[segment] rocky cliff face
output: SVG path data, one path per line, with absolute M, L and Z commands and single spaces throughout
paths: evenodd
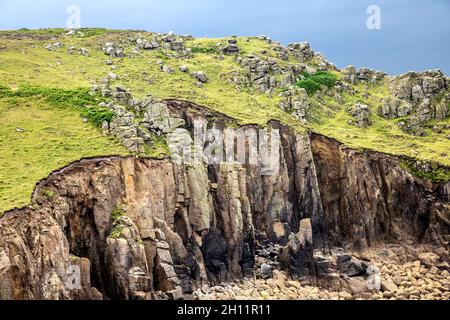
M 288 273 L 315 281 L 323 275 L 314 255 L 314 249 L 325 254 L 337 246 L 352 250 L 360 250 L 389 243 L 400 243 L 409 247 L 421 243 L 438 253 L 443 260 L 448 259 L 448 246 L 450 226 L 450 184 L 431 184 L 415 178 L 400 168 L 397 160 L 383 154 L 355 152 L 335 141 L 319 135 L 298 135 L 275 123 L 281 134 L 280 173 L 274 177 L 261 175 L 261 165 L 220 164 L 212 166 L 177 164 L 164 160 L 113 157 L 82 160 L 54 173 L 37 185 L 30 207 L 6 213 L 0 220 L 0 299 L 151 299 L 160 297 L 179 298 L 201 287 L 253 275 L 257 245 L 265 241 L 281 246 L 280 264 Z M 185 121 L 189 124 L 191 115 L 184 114 Z
M 413 177 L 407 172 L 401 169 L 396 159 L 382 154 L 374 153 L 361 154 L 325 137 L 315 135 L 312 139 L 313 156 L 317 167 L 317 176 L 322 202 L 324 228 L 331 243 L 342 245 L 350 244 L 360 249 L 396 241 L 412 244 L 425 241 L 437 247 L 445 247 L 448 242 L 448 227 L 449 205 L 448 183 L 440 185 L 429 183 Z

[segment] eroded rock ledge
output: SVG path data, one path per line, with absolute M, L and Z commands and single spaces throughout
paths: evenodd
M 112 157 L 82 160 L 54 173 L 37 185 L 30 208 L 8 212 L 0 220 L 0 299 L 154 299 L 159 297 L 177 299 L 190 294 L 200 288 L 254 276 L 256 250 L 261 243 L 274 243 L 279 247 L 279 267 L 289 275 L 313 285 L 332 286 L 335 291 L 346 282 L 336 280 L 336 275 L 325 258 L 337 246 L 348 252 L 357 252 L 391 243 L 404 246 L 413 261 L 420 252 L 416 249 L 419 244 L 436 253 L 441 263 L 447 262 L 450 225 L 450 184 L 434 184 L 417 179 L 401 169 L 396 159 L 382 154 L 357 152 L 347 148 L 335 141 L 319 135 L 296 135 L 284 127 L 274 124 L 280 130 L 282 139 L 280 174 L 272 177 L 262 176 L 259 166 L 224 164 L 215 166 L 191 165 L 176 165 L 167 160 Z M 81 287 L 73 289 L 70 285 L 73 274 L 67 270 L 80 270 Z

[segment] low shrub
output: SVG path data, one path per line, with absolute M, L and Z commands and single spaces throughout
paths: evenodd
M 304 79 L 298 81 L 297 84 L 298 87 L 303 88 L 307 91 L 308 95 L 312 95 L 319 91 L 322 85 L 323 85 L 329 88 L 333 87 L 336 84 L 337 78 L 336 76 L 328 72 L 320 71 L 313 74 L 304 73 Z
M 104 121 L 108 122 L 108 124 L 112 122 L 116 116 L 116 114 L 108 108 L 104 107 L 92 106 L 94 107 L 88 107 L 84 108 L 81 112 L 81 116 L 87 119 L 91 123 L 97 127 L 101 128 Z

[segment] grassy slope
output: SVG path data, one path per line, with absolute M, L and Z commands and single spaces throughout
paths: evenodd
M 127 150 L 110 138 L 104 137 L 98 129 L 89 124 L 84 123 L 77 110 L 61 109 L 50 106 L 44 100 L 34 98 L 0 98 L 0 213 L 6 210 L 27 205 L 36 182 L 45 177 L 53 171 L 81 158 L 103 155 L 128 154 Z M 16 128 L 22 128 L 25 132 L 17 132 Z
M 113 60 L 118 69 L 114 71 L 103 62 L 108 58 L 99 49 L 103 43 L 109 41 L 118 42 L 133 33 L 127 32 L 96 30 L 85 31 L 86 37 L 69 37 L 61 35 L 62 30 L 46 30 L 42 31 L 0 32 L 0 84 L 15 89 L 29 84 L 40 86 L 69 89 L 90 86 L 92 81 L 98 81 L 109 72 L 116 72 L 121 78 L 116 82 L 129 87 L 138 98 L 148 94 L 163 98 L 175 98 L 189 100 L 203 105 L 232 117 L 242 124 L 255 124 L 264 125 L 271 119 L 279 120 L 299 131 L 306 130 L 295 118 L 279 109 L 279 97 L 276 93 L 272 97 L 253 91 L 238 91 L 235 85 L 226 81 L 228 73 L 243 70 L 227 55 L 223 61 L 215 59 L 215 53 L 196 53 L 193 59 L 177 59 L 169 57 L 170 50 L 143 51 L 139 56 Z M 125 153 L 124 149 L 100 134 L 98 130 L 81 121 L 77 110 L 58 110 L 35 98 L 19 99 L 1 99 L 0 134 L 0 211 L 13 207 L 26 204 L 34 183 L 52 171 L 74 160 L 87 156 Z M 386 83 L 369 88 L 369 98 L 365 99 L 358 94 L 345 97 L 341 104 L 328 97 L 310 99 L 313 105 L 317 104 L 316 119 L 309 127 L 315 131 L 335 138 L 354 148 L 367 148 L 392 154 L 412 156 L 417 159 L 434 161 L 441 164 L 450 165 L 448 130 L 440 134 L 433 133 L 426 137 L 414 137 L 401 132 L 394 122 L 380 118 L 375 114 L 382 97 L 387 94 Z M 363 101 L 371 106 L 373 125 L 367 129 L 360 129 L 348 124 L 349 116 L 345 111 L 345 105 L 356 100 Z M 275 59 L 276 54 L 267 43 L 256 39 L 238 38 L 238 44 L 244 54 L 248 53 L 257 54 L 264 50 Z M 187 65 L 191 71 L 203 70 L 208 74 L 209 82 L 202 88 L 198 88 L 190 76 L 177 70 L 180 65 Z M 195 39 L 186 43 L 190 47 L 214 48 L 217 43 L 226 39 Z M 90 57 L 66 54 L 69 46 L 89 48 Z M 175 74 L 170 75 L 161 71 L 157 63 L 158 59 L 175 69 Z M 44 46 L 59 41 L 66 46 L 50 53 Z M 15 127 L 24 127 L 25 133 L 15 133 Z M 131 45 L 125 50 L 130 53 Z M 287 63 L 278 59 L 279 64 Z
M 395 155 L 402 155 L 421 160 L 435 162 L 449 166 L 450 164 L 450 141 L 446 138 L 450 134 L 450 130 L 444 130 L 440 133 L 434 133 L 431 129 L 427 129 L 427 136 L 421 137 L 410 135 L 400 130 L 396 123 L 400 119 L 392 120 L 387 120 L 377 115 L 377 111 L 382 99 L 387 93 L 386 85 L 371 85 L 368 91 L 369 95 L 369 99 L 365 99 L 359 93 L 352 96 L 344 95 L 344 109 L 339 106 L 335 106 L 335 110 L 330 110 L 331 116 L 321 116 L 320 120 L 311 124 L 312 129 L 317 132 L 336 139 L 354 148 L 375 150 Z M 372 125 L 367 128 L 359 128 L 348 123 L 352 118 L 345 110 L 345 105 L 349 105 L 356 101 L 360 101 L 369 105 L 372 113 L 371 117 Z M 327 103 L 331 106 L 337 102 L 331 102 Z M 439 123 L 449 123 L 448 119 Z M 360 86 L 359 91 L 364 91 Z

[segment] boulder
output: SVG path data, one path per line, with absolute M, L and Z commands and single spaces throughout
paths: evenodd
M 290 275 L 298 277 L 307 276 L 315 278 L 316 274 L 315 261 L 314 261 L 312 241 L 310 244 L 307 240 L 303 243 L 300 241 L 297 235 L 291 234 L 289 238 L 288 244 L 282 249 L 279 258 L 282 269 L 287 271 Z
M 192 73 L 191 72 L 191 76 L 196 79 L 202 83 L 206 83 L 208 82 L 208 78 L 205 72 L 201 71 L 196 71 Z
M 439 256 L 433 253 L 423 253 L 419 255 L 419 259 L 422 264 L 429 267 L 435 266 L 439 260 L 440 259 Z
M 183 65 L 179 67 L 179 70 L 184 73 L 188 72 L 189 70 L 190 69 L 186 66 Z
M 152 96 L 148 96 L 141 102 L 141 107 L 144 111 L 144 118 L 142 121 L 142 125 L 147 129 L 153 131 L 159 131 L 165 133 L 169 133 L 173 132 L 177 128 L 183 126 L 185 123 L 184 119 L 172 117 L 167 106 L 167 105 L 154 99 Z
M 109 42 L 105 43 L 105 44 L 103 49 L 105 54 L 110 56 L 114 58 L 121 58 L 125 57 L 125 53 L 123 49 L 117 46 L 113 43 Z
M 169 291 L 166 293 L 170 301 L 171 300 L 182 300 L 184 299 L 182 287 L 178 286 L 173 290 Z
M 223 54 L 230 55 L 238 54 L 240 52 L 240 48 L 235 44 L 226 44 L 221 50 Z
M 89 56 L 89 50 L 85 48 L 80 48 L 79 50 L 79 54 L 83 56 Z
M 146 50 L 154 50 L 160 48 L 160 45 L 156 37 L 153 37 L 149 42 L 145 42 L 143 45 L 143 49 Z
M 163 72 L 170 74 L 174 74 L 175 72 L 175 71 L 172 67 L 168 66 L 163 66 L 162 68 Z
M 248 55 L 243 58 L 239 57 L 235 60 L 248 72 L 244 77 L 236 77 L 232 79 L 236 84 L 241 85 L 248 86 L 252 86 L 256 88 L 262 92 L 266 92 L 273 91 L 277 86 L 277 79 L 273 74 L 279 72 L 279 68 L 277 62 L 273 59 L 269 58 L 265 59 L 255 55 Z
M 394 292 L 398 291 L 398 286 L 391 280 L 393 279 L 383 279 L 381 285 L 383 291 L 386 291 L 383 293 L 390 292 Z
M 296 56 L 302 60 L 305 61 L 309 60 L 314 57 L 314 52 L 311 48 L 309 43 L 307 42 L 303 42 L 299 43 L 292 43 L 288 45 L 288 50 L 289 48 L 292 52 L 297 53 Z
M 261 267 L 261 278 L 263 279 L 267 279 L 272 278 L 273 273 L 272 275 L 273 270 L 272 266 L 271 266 L 267 264 L 262 264 Z
M 176 35 L 171 31 L 170 32 L 162 36 L 162 41 L 167 43 L 171 43 L 176 41 L 177 39 Z
M 171 42 L 170 47 L 171 50 L 176 51 L 183 51 L 185 48 L 184 42 L 179 40 L 177 41 L 175 41 Z
M 350 277 L 365 275 L 367 268 L 367 266 L 356 258 L 346 254 L 344 254 L 337 257 L 337 263 L 340 273 L 344 274 Z
M 370 119 L 371 115 L 371 111 L 368 105 L 361 103 L 357 103 L 347 109 L 350 115 L 354 118 L 356 126 L 361 127 L 367 127 L 371 125 L 372 123 Z

